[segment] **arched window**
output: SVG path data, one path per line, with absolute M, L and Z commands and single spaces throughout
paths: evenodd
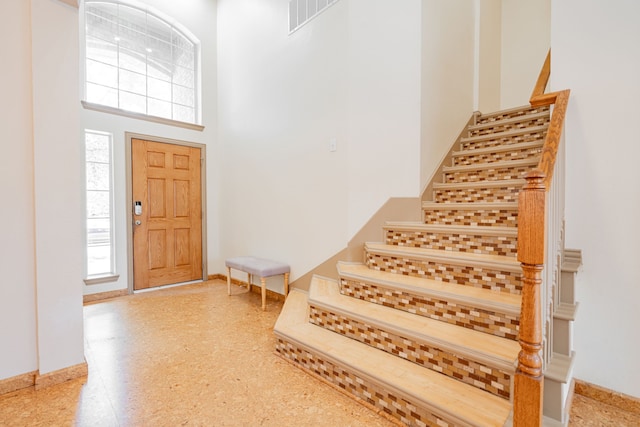
M 148 8 L 142 9 L 120 1 L 86 0 L 84 6 L 85 30 L 85 85 L 85 102 L 178 121 L 192 123 L 199 123 L 198 100 L 198 41 L 191 37 L 175 23 L 170 22 Z

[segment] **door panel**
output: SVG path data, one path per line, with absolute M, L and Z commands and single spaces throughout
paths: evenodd
M 149 216 L 152 218 L 166 218 L 166 209 L 165 211 L 166 203 L 165 198 L 166 190 L 165 179 L 147 179 L 148 195 L 146 202 L 149 209 Z
M 175 247 L 175 262 L 176 266 L 181 266 L 188 265 L 190 261 L 190 231 L 187 229 L 176 229 L 175 232 L 174 240 L 176 244 Z
M 189 216 L 190 198 L 190 190 L 189 192 L 190 185 L 189 181 L 179 180 L 174 180 L 174 216 L 177 218 L 184 218 Z
M 134 215 L 134 221 L 139 220 L 140 224 L 134 226 L 134 290 L 164 285 L 202 279 L 202 237 L 200 148 L 132 139 L 132 167 L 133 201 L 142 201 L 142 215 Z

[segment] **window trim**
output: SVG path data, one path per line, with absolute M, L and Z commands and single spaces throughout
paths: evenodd
M 118 274 L 108 274 L 104 275 L 98 275 L 92 276 L 89 278 L 85 278 L 83 282 L 87 285 L 95 285 L 105 283 L 117 282 L 119 279 L 120 275 Z
M 90 110 L 136 119 L 177 127 L 185 128 L 191 130 L 202 131 L 206 128 L 204 125 L 196 124 L 188 122 L 184 122 L 166 118 L 139 113 L 94 103 L 92 103 L 82 100 L 81 103 L 84 109 Z
M 81 91 L 82 97 L 81 101 L 83 108 L 90 110 L 142 120 L 199 131 L 203 131 L 202 118 L 202 61 L 201 42 L 195 35 L 184 26 L 168 15 L 135 0 L 85 0 L 80 2 L 79 14 L 81 43 L 80 42 L 81 66 Z M 87 33 L 85 16 L 86 16 L 85 4 L 89 2 L 104 2 L 127 6 L 144 12 L 170 25 L 194 44 L 194 71 L 195 75 L 194 86 L 194 122 L 186 122 L 148 114 L 126 110 L 119 108 L 87 101 L 87 58 L 86 45 Z M 180 105 L 171 101 L 171 105 Z M 149 99 L 146 94 L 144 99 Z

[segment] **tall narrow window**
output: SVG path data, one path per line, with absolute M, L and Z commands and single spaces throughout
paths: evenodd
M 104 276 L 110 276 L 115 274 L 113 211 L 112 137 L 108 133 L 86 130 L 85 135 L 86 185 L 86 215 L 87 275 L 88 279 Z
M 194 124 L 198 122 L 198 91 L 197 84 L 198 44 L 195 38 L 189 36 L 175 24 L 146 9 L 141 9 L 127 4 L 123 1 L 86 0 L 84 8 L 85 28 L 85 65 L 86 75 L 85 100 L 90 103 L 97 104 L 143 114 Z

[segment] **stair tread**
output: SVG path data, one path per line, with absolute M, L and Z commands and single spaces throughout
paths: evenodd
M 436 297 L 473 306 L 482 309 L 519 316 L 521 303 L 521 296 L 519 295 L 468 286 L 461 286 L 436 280 L 369 269 L 365 264 L 357 263 L 338 262 L 338 271 L 340 276 L 364 280 L 370 283 L 374 283 L 405 290 L 418 294 Z
M 490 180 L 492 181 L 485 180 L 469 182 L 451 183 L 434 183 L 433 186 L 434 190 L 439 189 L 466 188 L 489 188 L 509 186 L 522 186 L 526 183 L 526 179 L 503 179 L 499 180 Z
M 524 112 L 535 109 L 535 107 L 532 107 L 529 103 L 521 106 L 511 107 L 506 109 L 495 111 L 490 113 L 482 114 L 477 118 L 477 121 L 488 119 L 488 118 L 507 114 L 519 112 Z
M 540 125 L 542 126 L 524 127 L 526 128 L 513 129 L 506 131 L 490 133 L 488 134 L 469 137 L 463 137 L 460 141 L 462 144 L 470 142 L 476 142 L 488 140 L 493 140 L 508 137 L 529 133 L 542 132 L 548 129 L 548 125 Z
M 441 349 L 469 357 L 479 362 L 513 373 L 520 346 L 516 341 L 465 328 L 392 308 L 343 295 L 339 291 L 339 284 L 333 280 L 316 277 L 313 278 L 309 293 L 309 303 L 320 305 L 332 310 L 341 312 L 350 318 L 356 318 L 369 324 L 379 326 L 385 330 L 397 332 L 408 338 L 415 338 L 423 342 L 431 343 Z
M 386 221 L 382 229 L 396 229 L 437 233 L 465 234 L 470 235 L 485 235 L 511 237 L 517 236 L 517 228 L 513 227 L 484 226 L 472 225 L 453 225 L 427 224 L 423 222 L 413 221 Z
M 507 210 L 518 209 L 518 202 L 447 202 L 447 203 L 428 201 L 422 201 L 422 209 L 447 209 L 470 210 L 481 210 L 485 209 L 488 210 L 503 209 Z
M 510 144 L 505 144 L 488 147 L 478 148 L 465 150 L 455 151 L 452 154 L 453 157 L 470 156 L 475 156 L 481 154 L 493 153 L 497 152 L 508 151 L 512 151 L 522 149 L 535 147 L 543 145 L 544 141 L 541 137 L 541 139 L 535 141 L 525 142 Z
M 492 169 L 515 167 L 521 166 L 536 165 L 539 163 L 539 159 L 531 158 L 523 159 L 503 161 L 488 163 L 473 164 L 469 165 L 447 166 L 443 166 L 443 173 L 451 173 L 484 169 L 487 169 L 494 168 Z
M 520 264 L 515 257 L 487 254 L 481 254 L 465 252 L 458 252 L 433 249 L 406 247 L 370 242 L 365 242 L 365 251 L 370 252 L 384 253 L 393 256 L 405 256 L 414 259 L 426 259 L 433 260 L 460 265 L 470 265 L 501 269 L 514 272 L 520 272 L 521 268 Z
M 302 292 L 294 289 L 289 295 L 274 328 L 276 334 L 295 341 L 302 346 L 312 349 L 325 357 L 349 368 L 350 369 L 411 397 L 416 403 L 420 403 L 443 415 L 447 418 L 462 424 L 489 426 L 503 426 L 509 416 L 512 407 L 508 401 L 476 388 L 422 367 L 416 364 L 311 324 L 307 320 L 307 296 Z
M 549 111 L 543 111 L 545 112 L 530 113 L 515 117 L 484 123 L 469 126 L 468 128 L 470 131 L 482 129 L 495 126 L 496 125 L 503 125 L 517 123 L 533 119 L 541 118 L 549 115 Z

